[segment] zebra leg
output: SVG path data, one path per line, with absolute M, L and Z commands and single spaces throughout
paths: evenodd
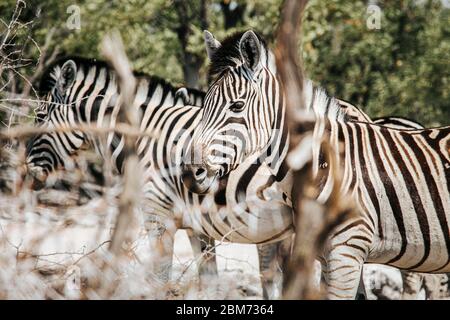
M 174 233 L 169 231 L 164 224 L 156 221 L 152 221 L 153 226 L 150 228 L 146 226 L 148 231 L 149 229 L 150 244 L 153 256 L 153 272 L 156 277 L 161 284 L 165 285 L 169 282 L 171 278 L 172 268 L 173 252 L 174 240 Z
M 200 283 L 201 286 L 207 285 L 211 278 L 217 276 L 218 274 L 216 259 L 215 248 L 214 240 L 204 235 L 193 234 L 192 230 L 188 230 L 188 234 L 193 251 L 195 260 L 197 261 Z
M 281 288 L 280 278 L 281 276 L 281 270 L 277 260 L 277 256 L 279 249 L 280 243 L 271 243 L 273 244 L 257 245 L 259 264 L 259 268 L 260 272 L 263 295 L 263 299 L 274 299 L 278 298 Z
M 285 266 L 289 258 L 292 241 L 291 237 L 290 237 L 282 241 L 275 243 L 261 245 L 257 245 L 262 288 L 264 299 L 276 299 L 280 298 L 282 290 L 284 265 Z
M 410 272 L 401 270 L 401 274 L 403 283 L 403 288 L 402 299 L 405 300 L 416 300 L 420 291 L 421 290 L 424 279 L 422 274 L 414 272 Z
M 342 233 L 338 232 L 332 239 L 328 247 L 325 252 L 324 259 L 322 266 L 322 271 L 326 286 L 328 299 L 355 299 L 361 278 L 363 265 L 367 258 L 369 250 L 368 238 L 361 236 L 359 232 L 358 228 L 346 230 Z
M 322 271 L 327 291 L 327 299 L 355 299 L 360 282 L 363 264 L 363 261 L 345 256 L 341 253 L 332 253 L 326 258 L 327 262 L 322 265 Z
M 367 296 L 366 287 L 364 281 L 364 266 L 363 266 L 360 277 L 360 280 L 359 285 L 357 291 L 356 300 L 367 300 Z

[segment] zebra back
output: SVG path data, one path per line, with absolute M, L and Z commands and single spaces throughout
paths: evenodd
M 384 126 L 390 127 L 395 129 L 412 130 L 420 129 L 424 129 L 423 125 L 415 121 L 402 117 L 397 117 L 391 116 L 393 117 L 382 117 L 373 119 L 373 123 Z

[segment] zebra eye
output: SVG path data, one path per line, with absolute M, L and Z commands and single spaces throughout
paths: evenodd
M 44 121 L 45 119 L 45 115 L 41 113 L 36 113 L 35 123 L 36 121 L 36 123 L 40 123 Z
M 237 113 L 237 112 L 241 112 L 244 108 L 245 107 L 245 103 L 242 101 L 235 101 L 237 102 L 233 102 L 230 106 L 230 110 Z

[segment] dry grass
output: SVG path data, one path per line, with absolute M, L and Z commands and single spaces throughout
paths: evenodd
M 153 230 L 144 224 L 139 187 L 135 153 L 133 149 L 135 138 L 150 134 L 139 132 L 136 128 L 136 115 L 124 113 L 119 116 L 119 123 L 113 128 L 101 128 L 89 126 L 80 126 L 75 129 L 99 136 L 114 131 L 127 137 L 127 156 L 129 163 L 123 176 L 114 176 L 108 164 L 89 152 L 83 152 L 73 159 L 71 167 L 54 173 L 46 180 L 47 187 L 40 191 L 32 191 L 25 164 L 25 144 L 30 135 L 42 133 L 48 129 L 35 127 L 29 124 L 34 110 L 40 102 L 31 84 L 35 79 L 24 79 L 13 72 L 0 91 L 0 106 L 6 120 L 0 129 L 0 299 L 157 299 L 210 298 L 222 299 L 260 296 L 261 290 L 257 273 L 246 265 L 249 261 L 242 261 L 240 267 L 230 269 L 226 266 L 230 260 L 219 258 L 224 264 L 220 278 L 210 279 L 207 289 L 200 287 L 196 270 L 197 262 L 192 256 L 187 237 L 181 238 L 175 251 L 189 257 L 180 260 L 175 256 L 172 277 L 168 283 L 162 282 L 155 274 L 155 269 L 162 257 L 155 248 L 155 238 Z M 133 99 L 134 86 L 130 69 L 119 38 L 115 36 L 104 41 L 103 51 L 118 73 L 124 105 L 128 105 Z M 22 94 L 4 89 L 19 79 L 25 80 Z M 7 60 L 2 57 L 1 71 L 8 70 L 25 59 Z M 41 73 L 44 60 L 53 60 L 53 55 L 45 59 L 44 51 L 37 70 Z M 76 128 L 61 127 L 50 129 L 54 131 L 70 131 Z M 15 15 L 20 15 L 21 9 L 19 5 Z
M 172 278 L 168 284 L 162 283 L 153 272 L 153 266 L 159 257 L 152 254 L 151 243 L 152 236 L 144 229 L 143 212 L 136 210 L 138 221 L 134 227 L 128 230 L 135 236 L 123 259 L 116 259 L 109 249 L 110 241 L 114 231 L 119 211 L 119 195 L 122 189 L 120 177 L 109 177 L 104 185 L 96 184 L 86 168 L 94 159 L 88 154 L 81 154 L 76 160 L 77 167 L 69 172 L 59 172 L 50 179 L 55 184 L 39 192 L 31 191 L 17 172 L 17 163 L 14 159 L 17 154 L 12 150 L 6 154 L 14 157 L 7 159 L 3 151 L 1 178 L 5 186 L 0 196 L 0 299 L 172 299 L 199 298 L 234 299 L 250 297 L 260 297 L 261 291 L 254 251 L 253 257 L 231 258 L 235 249 L 218 244 L 217 251 L 221 276 L 210 280 L 207 288 L 200 288 L 197 273 L 197 262 L 194 258 L 185 235 L 177 235 Z M 67 190 L 63 186 L 64 180 L 71 188 Z

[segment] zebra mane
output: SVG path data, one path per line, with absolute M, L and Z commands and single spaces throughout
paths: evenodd
M 235 67 L 242 63 L 241 54 L 239 48 L 239 44 L 242 37 L 245 32 L 237 32 L 225 38 L 221 43 L 221 46 L 212 54 L 208 72 L 208 81 L 211 82 L 230 67 Z M 265 41 L 259 34 L 255 32 L 259 40 L 260 40 L 264 47 L 268 47 Z
M 115 72 L 107 62 L 101 60 L 85 58 L 77 56 L 67 56 L 59 59 L 52 63 L 44 72 L 41 78 L 38 91 L 41 96 L 44 96 L 53 89 L 60 74 L 61 68 L 65 62 L 71 60 L 75 62 L 78 70 L 83 70 L 85 75 L 88 74 L 89 70 L 94 67 L 95 67 L 99 70 L 104 68 L 109 76 L 115 75 Z M 165 90 L 170 91 L 174 96 L 180 87 L 181 86 L 175 86 L 160 77 L 139 72 L 134 71 L 133 74 L 138 79 L 146 79 L 152 86 L 161 85 Z M 203 92 L 199 90 L 191 88 L 183 88 L 185 89 L 194 96 L 204 96 Z
M 327 118 L 331 120 L 346 121 L 347 119 L 346 114 L 347 114 L 346 110 L 340 107 L 338 100 L 333 97 L 329 96 L 323 88 L 318 86 L 314 86 L 311 80 L 305 78 L 304 83 L 304 92 L 305 106 L 307 110 L 312 110 L 317 116 Z

